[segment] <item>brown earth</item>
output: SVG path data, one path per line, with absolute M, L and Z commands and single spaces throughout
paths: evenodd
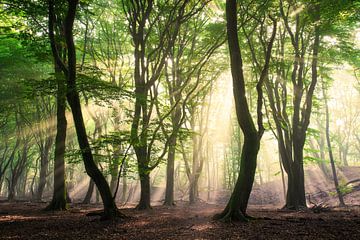
M 170 208 L 158 206 L 149 211 L 141 212 L 128 208 L 121 211 L 132 218 L 110 223 L 101 221 L 96 217 L 89 217 L 85 215 L 89 212 L 99 209 L 100 205 L 86 205 L 74 204 L 67 212 L 45 212 L 41 210 L 47 205 L 43 203 L 36 203 L 22 202 L 14 203 L 0 202 L 0 239 L 122 239 L 249 239 L 360 239 L 360 206 L 355 206 L 348 208 L 339 209 L 334 208 L 327 212 L 315 213 L 309 210 L 301 212 L 287 212 L 274 209 L 255 207 L 250 207 L 249 212 L 252 216 L 259 218 L 246 223 L 224 223 L 211 220 L 211 217 L 222 209 L 221 205 L 199 204 L 190 207 L 186 202 L 180 202 L 176 207 Z

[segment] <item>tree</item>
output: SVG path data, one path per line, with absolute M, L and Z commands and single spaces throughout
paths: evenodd
M 180 132 L 187 118 L 189 118 L 193 129 L 189 130 L 195 131 L 194 126 L 196 118 L 196 110 L 205 108 L 207 103 L 207 111 L 200 111 L 209 117 L 209 107 L 210 103 L 203 101 L 209 94 L 211 87 L 218 76 L 225 67 L 217 62 L 215 63 L 217 56 L 222 56 L 220 51 L 218 51 L 225 41 L 223 33 L 223 24 L 218 22 L 210 24 L 205 23 L 210 20 L 204 17 L 204 13 L 200 12 L 181 25 L 179 33 L 174 44 L 169 52 L 168 60 L 165 64 L 165 73 L 166 87 L 168 91 L 167 99 L 172 110 L 169 121 L 171 129 L 167 130 L 164 123 L 162 123 L 162 131 L 169 143 L 169 147 L 167 155 L 166 176 L 166 188 L 164 204 L 169 206 L 174 205 L 174 173 L 176 149 Z M 203 156 L 198 156 L 201 150 L 201 144 L 193 148 L 194 171 L 191 170 L 186 154 L 184 159 L 187 174 L 190 184 L 189 199 L 192 204 L 195 200 L 194 190 L 198 180 L 203 164 L 198 164 L 198 160 Z M 206 131 L 206 127 L 202 129 L 203 121 L 200 124 L 201 131 L 193 134 L 194 144 L 199 134 L 203 138 Z M 160 112 L 160 107 L 156 104 L 157 111 Z M 200 116 L 200 122 L 203 116 Z
M 321 40 L 324 35 L 332 32 L 329 31 L 341 12 L 345 9 L 349 8 L 349 1 L 344 4 L 335 2 L 331 8 L 327 1 L 312 1 L 306 4 L 301 1 L 280 1 L 280 15 L 284 24 L 284 29 L 279 30 L 277 49 L 278 56 L 275 61 L 274 73 L 270 81 L 266 83 L 267 93 L 272 116 L 274 122 L 282 164 L 288 176 L 288 187 L 285 208 L 297 210 L 306 206 L 304 179 L 304 169 L 303 165 L 304 159 L 303 152 L 306 141 L 306 137 L 310 122 L 313 105 L 313 100 L 318 79 L 318 67 L 319 57 L 324 55 L 319 54 L 321 49 Z M 293 53 L 292 62 L 288 61 L 286 55 L 289 45 L 289 41 Z
M 66 86 L 64 77 L 60 75 L 61 71 L 60 66 L 55 63 L 55 68 L 57 87 L 56 109 L 57 127 L 55 141 L 54 167 L 54 185 L 52 201 L 46 209 L 49 210 L 65 210 L 66 208 L 67 199 L 66 198 L 67 194 L 65 182 L 65 162 L 66 138 L 67 127 L 66 110 Z M 58 50 L 60 47 L 58 44 Z
M 59 65 L 66 78 L 67 88 L 66 97 L 72 112 L 78 140 L 86 170 L 88 174 L 94 181 L 101 195 L 103 201 L 104 211 L 102 215 L 103 219 L 112 219 L 120 215 L 111 193 L 108 183 L 96 165 L 93 158 L 84 123 L 79 96 L 76 85 L 76 51 L 73 36 L 73 26 L 75 18 L 77 6 L 79 1 L 77 0 L 68 0 L 67 12 L 64 21 L 64 34 L 67 50 L 67 62 L 66 66 L 61 59 L 56 45 L 54 33 L 54 25 L 55 17 L 54 8 L 55 4 L 53 0 L 48 0 L 49 8 L 49 36 L 51 44 L 51 47 L 55 61 Z
M 240 170 L 237 181 L 231 196 L 223 212 L 214 217 L 226 221 L 248 221 L 246 212 L 249 198 L 251 191 L 255 175 L 257 155 L 260 147 L 260 141 L 264 131 L 262 116 L 262 105 L 263 97 L 262 86 L 267 77 L 273 43 L 275 38 L 277 25 L 276 20 L 273 19 L 273 25 L 272 34 L 265 51 L 265 60 L 259 80 L 257 83 L 256 88 L 258 94 L 257 103 L 257 115 L 258 131 L 256 128 L 250 112 L 245 90 L 245 79 L 243 69 L 243 61 L 238 35 L 237 5 L 236 0 L 226 0 L 226 7 L 227 33 L 230 58 L 231 73 L 233 78 L 233 90 L 235 102 L 235 108 L 238 121 L 243 134 L 243 144 L 241 153 Z
M 330 137 L 329 116 L 329 110 L 326 92 L 324 84 L 324 82 L 322 87 L 323 89 L 323 95 L 325 107 L 326 127 L 325 132 L 326 130 L 326 139 L 331 166 L 333 177 L 333 179 L 335 187 L 339 201 L 340 206 L 345 206 L 345 205 L 342 193 L 340 189 L 334 160 L 331 143 Z
M 312 98 L 317 81 L 317 65 L 320 37 L 319 24 L 314 24 L 313 29 L 310 33 L 307 32 L 305 26 L 319 20 L 319 6 L 315 4 L 308 8 L 314 13 L 314 17 L 309 24 L 307 17 L 301 17 L 299 11 L 295 11 L 295 32 L 293 32 L 289 22 L 289 12 L 284 12 L 283 0 L 280 3 L 280 11 L 286 30 L 290 37 L 292 47 L 294 51 L 292 71 L 290 77 L 293 91 L 292 95 L 293 99 L 292 104 L 292 112 L 290 115 L 287 110 L 288 99 L 287 80 L 287 72 L 283 67 L 285 62 L 279 63 L 277 73 L 274 84 L 270 82 L 266 83 L 269 101 L 277 132 L 277 137 L 282 164 L 288 176 L 288 187 L 286 201 L 286 208 L 290 208 L 298 209 L 302 207 L 306 207 L 304 180 L 303 157 L 303 150 L 311 113 L 312 105 Z M 310 36 L 306 34 L 312 34 L 314 40 L 312 48 L 311 81 L 307 81 L 306 76 L 307 72 L 305 58 Z M 278 49 L 280 54 L 284 54 L 285 34 L 280 32 L 280 37 Z M 293 11 L 301 5 L 292 6 Z
M 140 200 L 137 209 L 150 209 L 150 173 L 161 161 L 165 155 L 169 145 L 169 140 L 166 141 L 164 149 L 158 156 L 154 156 L 154 143 L 156 142 L 157 134 L 161 127 L 157 125 L 151 134 L 150 128 L 154 105 L 156 100 L 155 98 L 159 79 L 163 71 L 168 54 L 178 34 L 182 23 L 189 19 L 195 14 L 202 9 L 206 2 L 197 1 L 193 3 L 187 0 L 183 1 L 177 0 L 166 3 L 159 1 L 146 1 L 142 0 L 132 1 L 128 1 L 122 0 L 123 7 L 126 14 L 132 39 L 134 50 L 134 70 L 135 98 L 133 118 L 131 128 L 131 143 L 135 151 L 138 164 L 138 171 L 140 179 L 141 191 Z M 163 116 L 158 116 L 162 122 L 169 112 Z

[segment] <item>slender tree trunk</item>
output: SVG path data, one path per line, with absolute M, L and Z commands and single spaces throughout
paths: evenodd
M 124 166 L 122 181 L 122 188 L 121 201 L 124 205 L 127 201 L 128 189 L 127 185 L 127 181 L 126 166 Z
M 329 111 L 328 107 L 327 98 L 324 87 L 323 89 L 323 92 L 325 105 L 326 117 L 326 138 L 328 150 L 328 152 L 330 160 L 334 183 L 337 194 L 339 201 L 339 206 L 345 206 L 345 203 L 339 185 L 337 173 L 332 150 L 330 135 L 329 121 Z
M 82 203 L 85 204 L 89 204 L 91 203 L 91 199 L 94 191 L 94 187 L 95 185 L 93 180 L 91 179 L 90 179 L 88 187 L 88 189 Z
M 36 195 L 36 199 L 37 201 L 41 201 L 43 193 L 46 183 L 46 178 L 48 174 L 49 162 L 50 149 L 52 145 L 52 136 L 48 136 L 42 146 L 40 152 L 40 169 L 39 182 L 37 191 Z
M 11 182 L 8 183 L 8 195 L 7 200 L 10 202 L 14 201 L 15 197 L 15 190 L 16 182 L 11 181 Z
M 165 200 L 164 205 L 171 206 L 175 205 L 174 202 L 174 172 L 175 162 L 176 142 L 176 136 L 170 136 L 172 137 L 169 142 L 169 146 L 166 173 L 166 185 Z
M 189 203 L 192 204 L 196 203 L 198 200 L 198 183 L 199 179 L 202 169 L 202 164 L 200 161 L 200 153 L 202 146 L 202 136 L 198 136 L 194 135 L 193 138 L 193 156 L 192 169 L 191 174 L 189 180 Z M 201 131 L 200 129 L 200 134 L 202 134 Z
M 53 195 L 51 203 L 47 206 L 46 210 L 66 210 L 67 205 L 65 181 L 65 160 L 64 160 L 66 145 L 66 133 L 67 129 L 66 110 L 66 86 L 64 81 L 61 77 L 57 77 L 57 87 L 58 85 L 57 94 L 57 131 L 55 141 L 54 171 L 54 184 Z M 59 74 L 60 70 L 59 67 L 56 67 L 55 71 Z
M 112 160 L 110 172 L 111 172 L 110 187 L 112 194 L 114 195 L 118 182 L 119 166 L 120 168 L 119 163 L 120 151 L 121 150 L 117 149 L 114 154 L 114 156 Z
M 80 100 L 76 85 L 76 51 L 73 36 L 73 26 L 75 18 L 77 5 L 79 1 L 77 0 L 68 0 L 68 7 L 64 25 L 64 33 L 67 50 L 67 68 L 59 57 L 55 42 L 54 32 L 54 28 L 53 26 L 55 17 L 54 6 L 54 0 L 49 0 L 49 35 L 53 54 L 56 61 L 59 65 L 62 65 L 62 69 L 67 79 L 67 94 L 66 96 L 72 112 L 73 118 L 78 140 L 84 163 L 87 174 L 93 179 L 99 190 L 103 201 L 104 210 L 103 219 L 112 219 L 119 215 L 117 207 L 111 193 L 110 188 L 105 178 L 97 167 L 94 161 L 87 135 L 82 112 Z
M 196 188 L 198 183 L 198 179 L 194 176 L 192 176 L 192 180 L 190 181 L 189 192 L 189 203 L 192 204 L 196 203 L 197 201 L 197 197 Z
M 347 146 L 344 147 L 343 145 L 342 150 L 342 152 L 341 150 L 343 156 L 343 158 L 342 156 L 344 166 L 347 167 L 349 166 L 347 158 L 348 151 Z
M 28 171 L 27 169 L 23 169 L 26 170 L 21 175 L 20 180 L 20 184 L 18 184 L 17 193 L 18 196 L 22 198 L 25 198 L 26 196 L 26 191 L 27 181 Z
M 148 139 L 148 126 L 149 120 L 147 116 L 148 112 L 146 98 L 147 100 L 147 90 L 142 86 L 137 86 L 135 92 L 136 90 L 136 95 L 134 116 L 131 128 L 131 137 L 134 147 L 137 159 L 138 171 L 140 183 L 140 199 L 136 209 L 141 210 L 151 209 L 151 203 L 150 174 L 148 156 L 148 147 L 147 143 Z M 139 137 L 138 135 L 141 112 L 143 113 L 142 120 L 142 131 Z M 136 77 L 137 75 L 139 79 L 138 73 L 138 69 L 139 68 L 135 67 Z
M 281 174 L 282 185 L 283 189 L 284 199 L 286 202 L 286 189 L 285 182 L 284 173 L 283 166 L 281 158 L 281 154 L 279 152 L 279 162 Z
M 15 199 L 16 191 L 16 187 L 23 171 L 25 170 L 27 157 L 28 155 L 28 149 L 29 139 L 24 139 L 23 142 L 24 144 L 21 152 L 22 153 L 18 152 L 18 160 L 15 165 L 15 166 L 11 168 L 12 172 L 11 173 L 11 179 L 7 179 L 8 181 L 8 201 L 12 201 Z

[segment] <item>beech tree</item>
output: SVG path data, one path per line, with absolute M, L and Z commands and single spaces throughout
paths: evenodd
M 50 39 L 52 52 L 55 60 L 60 67 L 66 78 L 67 90 L 66 97 L 72 111 L 76 131 L 79 145 L 87 173 L 94 181 L 102 197 L 104 209 L 103 216 L 104 219 L 112 219 L 120 215 L 111 193 L 109 185 L 103 175 L 97 167 L 94 161 L 84 123 L 79 96 L 76 85 L 76 51 L 73 38 L 73 27 L 78 4 L 78 0 L 67 0 L 68 6 L 66 16 L 64 20 L 64 36 L 67 48 L 67 63 L 65 64 L 61 59 L 56 45 L 54 31 L 54 19 L 55 21 L 54 10 L 55 3 L 53 0 L 49 0 L 49 37 Z
M 336 5 L 336 7 L 329 8 L 327 3 L 320 1 L 313 1 L 307 4 L 300 1 L 280 1 L 280 14 L 284 27 L 278 30 L 277 56 L 278 55 L 272 77 L 266 84 L 267 94 L 276 133 L 281 160 L 288 177 L 288 184 L 285 208 L 297 210 L 306 207 L 305 189 L 304 180 L 304 148 L 312 111 L 314 95 L 318 80 L 318 71 L 321 46 L 321 39 L 328 31 L 329 27 L 334 22 L 341 11 L 349 7 L 347 4 Z M 286 55 L 288 41 L 293 51 L 292 62 L 288 62 Z
M 235 108 L 238 121 L 244 137 L 241 154 L 240 167 L 240 171 L 233 191 L 229 201 L 222 213 L 214 217 L 226 221 L 248 221 L 248 216 L 246 213 L 248 203 L 255 175 L 257 155 L 260 147 L 260 141 L 264 131 L 262 111 L 263 99 L 263 85 L 267 78 L 273 44 L 275 39 L 277 24 L 276 20 L 272 18 L 273 26 L 271 37 L 263 54 L 265 54 L 265 59 L 259 79 L 256 86 L 258 96 L 257 101 L 257 121 L 258 129 L 256 129 L 255 124 L 250 112 L 248 101 L 246 98 L 245 85 L 245 79 L 243 69 L 243 59 L 241 49 L 239 44 L 238 29 L 237 5 L 236 0 L 226 0 L 226 7 L 227 33 L 229 49 L 231 71 L 233 79 L 233 91 L 235 102 Z
M 179 32 L 179 30 L 183 22 L 189 19 L 195 14 L 202 9 L 206 2 L 196 1 L 190 4 L 190 1 L 172 1 L 166 4 L 166 8 L 162 2 L 146 1 L 122 1 L 127 18 L 134 48 L 134 67 L 135 99 L 134 113 L 131 128 L 131 142 L 136 154 L 138 165 L 138 170 L 141 186 L 141 191 L 140 200 L 137 208 L 141 210 L 150 208 L 150 173 L 160 162 L 165 155 L 170 141 L 166 141 L 164 151 L 156 157 L 152 156 L 157 133 L 161 127 L 155 127 L 154 133 L 150 135 L 151 117 L 156 99 L 152 99 L 149 105 L 148 101 L 156 95 L 156 89 L 158 81 L 163 71 L 168 54 Z M 160 117 L 160 121 L 163 121 L 164 117 Z M 153 42 L 155 37 L 156 42 Z

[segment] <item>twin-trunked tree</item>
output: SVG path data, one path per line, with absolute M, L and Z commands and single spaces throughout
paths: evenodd
M 310 122 L 313 105 L 313 100 L 318 80 L 319 58 L 326 62 L 319 54 L 321 50 L 321 38 L 326 35 L 332 35 L 331 29 L 342 11 L 346 11 L 352 8 L 351 0 L 341 3 L 334 1 L 286 1 L 282 0 L 279 2 L 280 16 L 283 24 L 279 28 L 276 46 L 276 56 L 272 70 L 271 78 L 265 84 L 268 98 L 270 111 L 274 122 L 273 128 L 277 141 L 282 164 L 288 176 L 288 183 L 285 208 L 298 210 L 306 207 L 304 176 L 304 148 L 306 141 L 306 136 Z M 286 56 L 288 51 L 294 52 L 290 59 Z
M 54 24 L 61 16 L 55 14 L 55 8 L 60 3 L 50 0 L 48 2 L 49 17 L 48 28 L 52 52 L 56 63 L 64 74 L 66 81 L 66 97 L 71 109 L 73 117 L 78 140 L 86 171 L 95 183 L 100 193 L 103 202 L 104 210 L 102 217 L 105 219 L 112 219 L 120 215 L 111 192 L 108 184 L 105 178 L 101 172 L 96 166 L 88 139 L 85 127 L 81 106 L 80 99 L 76 83 L 76 52 L 73 35 L 73 27 L 79 1 L 77 0 L 67 0 L 67 7 L 66 16 L 63 22 L 63 27 L 64 35 L 67 51 L 65 61 L 62 61 L 56 41 L 54 31 Z M 59 87 L 58 91 L 64 89 Z M 59 195 L 63 193 L 61 186 L 61 191 Z M 61 94 L 60 98 L 64 98 Z

